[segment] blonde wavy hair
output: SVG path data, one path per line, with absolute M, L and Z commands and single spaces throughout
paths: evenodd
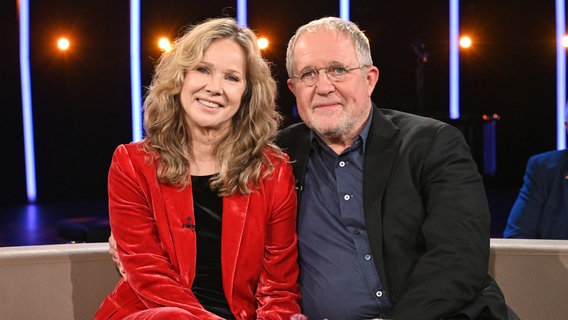
M 232 119 L 231 129 L 227 136 L 221 139 L 215 147 L 216 156 L 219 163 L 219 172 L 210 181 L 211 188 L 223 196 L 238 193 L 242 195 L 248 194 L 259 185 L 259 180 L 267 176 L 275 166 L 267 157 L 269 153 L 284 162 L 284 155 L 273 141 L 282 117 L 276 110 L 276 100 L 277 88 L 268 63 L 262 56 L 257 44 L 257 37 L 250 29 L 238 26 L 235 20 L 230 18 L 217 18 L 189 27 L 185 33 L 173 43 L 172 50 L 162 54 L 157 63 L 152 81 L 144 102 L 144 125 L 146 133 L 143 145 L 153 159 L 159 158 L 157 165 L 157 175 L 160 182 L 185 187 L 190 183 L 190 173 L 189 156 L 191 152 L 189 130 L 180 98 L 180 94 L 186 73 L 194 68 L 202 61 L 204 53 L 211 43 L 218 39 L 230 39 L 242 47 L 245 54 L 246 66 L 246 87 L 239 109 Z

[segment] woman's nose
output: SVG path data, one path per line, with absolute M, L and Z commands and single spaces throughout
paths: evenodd
M 208 78 L 208 80 L 206 84 L 206 90 L 214 94 L 221 94 L 222 92 L 222 84 L 221 86 L 222 81 L 222 77 L 214 75 L 212 75 L 212 76 Z

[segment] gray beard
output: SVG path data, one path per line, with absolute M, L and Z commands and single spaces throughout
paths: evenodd
M 312 128 L 317 135 L 325 141 L 336 144 L 341 144 L 352 139 L 352 137 L 350 137 L 350 133 L 354 130 L 353 124 L 345 124 L 337 128 L 329 129 L 321 131 L 316 128 Z

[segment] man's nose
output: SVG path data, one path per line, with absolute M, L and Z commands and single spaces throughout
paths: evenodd
M 334 91 L 335 87 L 333 82 L 329 77 L 327 73 L 327 70 L 323 69 L 321 69 L 317 71 L 317 77 L 315 85 L 316 87 L 316 92 L 322 94 L 327 94 L 330 92 Z

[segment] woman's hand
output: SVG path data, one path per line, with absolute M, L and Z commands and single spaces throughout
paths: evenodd
M 108 241 L 109 243 L 109 254 L 111 255 L 112 259 L 121 275 L 125 282 L 126 280 L 127 282 L 127 276 L 122 266 L 119 256 L 118 257 L 117 245 L 112 233 L 111 234 Z

